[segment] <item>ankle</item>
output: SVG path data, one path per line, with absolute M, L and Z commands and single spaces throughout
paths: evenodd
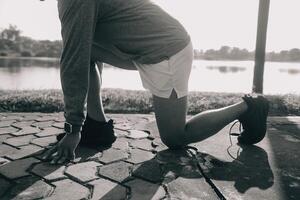
M 245 112 L 247 112 L 249 109 L 249 107 L 246 101 L 243 100 L 241 103 L 241 109 Z
M 239 112 L 238 119 L 244 118 L 243 117 L 245 116 L 249 109 L 249 107 L 245 100 L 244 100 L 239 103 L 239 108 L 240 114 Z
M 98 123 L 102 123 L 100 124 L 104 123 L 103 124 L 107 123 L 107 121 L 105 117 L 106 116 L 98 116 L 90 115 L 88 112 L 86 118 L 86 119 L 93 122 Z

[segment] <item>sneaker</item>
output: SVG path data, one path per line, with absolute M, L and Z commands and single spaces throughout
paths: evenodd
M 267 99 L 261 95 L 253 96 L 255 95 L 246 95 L 242 99 L 247 103 L 248 107 L 248 110 L 238 119 L 242 125 L 243 129 L 243 130 L 237 139 L 240 144 L 248 144 L 248 145 L 257 143 L 261 141 L 265 136 L 266 132 L 266 123 L 269 110 L 269 103 Z
M 82 128 L 81 135 L 81 139 L 79 145 L 89 147 L 109 147 L 115 142 L 116 138 L 114 131 L 113 120 L 111 119 L 107 122 L 101 122 L 91 119 L 88 115 L 87 117 Z M 63 134 L 57 135 L 57 141 L 60 141 L 65 135 L 65 133 L 61 133 Z

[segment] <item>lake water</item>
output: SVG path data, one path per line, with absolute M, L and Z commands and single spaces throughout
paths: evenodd
M 240 92 L 247 93 L 251 92 L 253 76 L 253 71 L 254 61 L 217 61 L 195 60 L 193 66 L 189 82 L 189 91 L 196 91 L 231 92 Z M 61 89 L 59 70 L 59 61 L 56 59 L 42 58 L 20 58 L 16 59 L 6 58 L 0 58 L 0 89 L 24 90 L 27 89 Z M 300 63 L 288 63 L 266 62 L 265 66 L 264 85 L 264 94 L 283 94 L 292 93 L 300 94 Z M 134 90 L 144 90 L 142 86 L 138 72 L 125 70 L 109 66 L 105 66 L 103 73 L 103 88 L 118 88 Z

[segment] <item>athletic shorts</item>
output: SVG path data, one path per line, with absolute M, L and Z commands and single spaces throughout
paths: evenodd
M 169 98 L 174 88 L 178 98 L 180 98 L 188 95 L 188 83 L 193 61 L 193 47 L 191 41 L 186 47 L 174 55 L 159 63 L 153 64 L 143 64 L 133 61 L 139 72 L 142 82 L 144 88 L 150 91 L 153 95 L 164 98 Z

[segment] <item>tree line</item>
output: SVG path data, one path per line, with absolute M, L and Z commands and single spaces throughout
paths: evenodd
M 9 27 L 0 31 L 0 56 L 14 56 L 19 57 L 17 56 L 28 57 L 60 57 L 60 56 L 62 49 L 62 42 L 59 40 L 54 41 L 46 40 L 35 40 L 29 37 L 23 36 L 22 37 L 21 32 L 16 26 L 10 25 L 9 26 Z
M 35 40 L 31 38 L 21 35 L 21 31 L 14 25 L 9 25 L 9 27 L 5 29 L 0 30 L 0 56 L 6 56 L 39 57 L 60 57 L 62 49 L 62 42 L 59 40 L 54 41 L 46 40 Z M 254 51 L 249 51 L 246 49 L 241 49 L 236 47 L 222 46 L 219 50 L 211 49 L 205 51 L 196 49 L 194 49 L 194 59 L 215 60 L 254 60 Z M 300 49 L 296 48 L 292 48 L 294 49 L 279 51 L 281 52 L 268 52 L 266 55 L 266 61 L 287 62 L 300 62 Z
M 194 49 L 194 55 L 195 59 L 212 60 L 254 60 L 255 51 L 249 51 L 246 49 L 241 49 L 236 47 L 222 46 L 221 48 L 217 50 L 211 49 L 205 51 L 201 50 Z M 266 53 L 266 60 L 268 61 L 283 62 L 300 62 L 300 49 L 296 48 L 292 48 L 294 49 L 287 50 L 283 50 L 279 52 L 274 52 L 274 51 Z

